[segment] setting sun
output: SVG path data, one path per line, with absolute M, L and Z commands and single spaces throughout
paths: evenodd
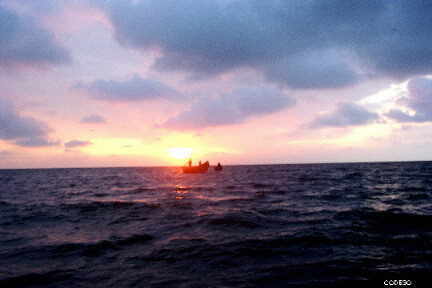
M 176 147 L 177 148 L 169 148 L 168 151 L 169 155 L 173 158 L 177 159 L 182 160 L 189 158 L 191 158 L 190 157 L 192 153 L 192 148 Z

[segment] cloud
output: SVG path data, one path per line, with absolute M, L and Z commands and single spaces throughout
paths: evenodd
M 50 130 L 46 124 L 33 118 L 20 115 L 11 102 L 10 102 L 5 99 L 0 98 L 0 140 L 10 141 L 20 146 L 29 147 L 37 147 L 58 145 L 58 141 L 52 141 L 47 137 Z
M 319 89 L 343 87 L 353 85 L 360 79 L 360 75 L 355 73 L 350 66 L 337 51 L 327 50 L 329 51 L 319 50 L 314 51 L 301 52 L 290 57 L 287 57 L 278 62 L 267 65 L 265 69 L 267 79 L 280 83 L 284 83 L 293 88 L 300 89 Z
M 56 42 L 53 35 L 36 23 L 35 19 L 18 14 L 13 11 L 6 8 L 0 3 L 0 67 L 8 67 L 20 65 L 42 66 L 66 63 L 70 61 L 70 56 L 68 52 Z
M 392 109 L 387 113 L 384 115 L 395 120 L 399 122 L 423 122 L 419 117 L 415 115 L 411 115 L 402 111 L 403 110 L 396 109 Z
M 400 102 L 408 108 L 414 111 L 416 114 L 409 114 L 397 109 L 393 109 L 388 112 L 386 116 L 395 120 L 399 122 L 432 122 L 432 79 L 430 79 L 421 77 L 412 79 L 408 83 L 408 93 L 407 97 L 401 99 Z
M 202 98 L 193 104 L 189 109 L 170 119 L 165 122 L 162 127 L 174 129 L 193 129 L 234 124 L 241 123 L 252 117 L 270 114 L 292 106 L 296 103 L 294 99 L 282 93 L 278 89 L 266 87 L 250 87 L 238 89 L 230 93 L 225 94 L 217 98 Z
M 312 128 L 337 127 L 358 126 L 368 124 L 378 120 L 380 116 L 376 113 L 371 112 L 360 106 L 354 103 L 339 103 L 336 110 L 332 112 L 318 117 L 311 123 L 309 127 Z
M 345 87 L 367 78 L 363 76 L 406 78 L 416 75 L 432 72 L 432 17 L 432 6 L 421 0 L 367 1 L 344 0 L 314 1 L 294 0 L 290 1 L 270 0 L 265 1 L 257 0 L 242 1 L 202 0 L 166 1 L 149 0 L 145 1 L 110 1 L 104 7 L 113 25 L 116 37 L 123 45 L 144 51 L 157 48 L 161 55 L 153 67 L 163 71 L 184 71 L 199 77 L 209 77 L 244 67 L 252 68 L 262 72 L 267 79 L 293 88 L 304 89 L 315 89 Z
M 4 150 L 0 150 L 0 157 L 7 157 L 12 155 L 14 154 L 10 151 Z
M 106 122 L 105 118 L 101 116 L 96 114 L 92 114 L 84 117 L 80 120 L 81 123 L 90 124 L 97 124 L 106 123 Z
M 56 146 L 60 144 L 60 142 L 58 141 L 53 141 L 43 137 L 36 137 L 34 138 L 20 139 L 15 142 L 15 144 L 16 144 L 23 147 L 37 147 L 52 146 Z
M 89 141 L 73 140 L 72 140 L 65 143 L 64 144 L 65 148 L 68 149 L 80 147 L 83 147 L 88 146 L 92 144 L 93 143 Z
M 80 83 L 75 86 L 75 88 L 83 89 L 90 93 L 94 99 L 109 101 L 126 102 L 141 101 L 159 99 L 179 100 L 182 96 L 177 91 L 163 83 L 156 80 L 144 79 L 138 76 L 135 76 L 125 81 L 107 80 L 97 80 L 90 83 Z

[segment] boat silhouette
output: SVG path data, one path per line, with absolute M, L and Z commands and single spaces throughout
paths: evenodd
M 218 162 L 217 166 L 214 167 L 214 170 L 217 171 L 222 171 L 223 169 L 222 165 L 219 163 Z
M 189 162 L 189 166 L 184 166 L 182 167 L 183 173 L 206 173 L 208 170 L 210 165 L 208 161 L 207 161 L 202 164 L 195 166 L 190 165 L 192 163 L 190 162 Z

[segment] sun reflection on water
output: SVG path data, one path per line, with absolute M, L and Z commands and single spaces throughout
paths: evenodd
M 191 187 L 187 186 L 180 185 L 176 185 L 175 190 L 176 195 L 175 199 L 180 200 L 184 199 L 186 196 L 187 193 L 188 195 L 191 191 Z

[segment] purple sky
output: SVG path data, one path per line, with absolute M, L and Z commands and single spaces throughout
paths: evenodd
M 185 161 L 173 151 L 191 151 L 193 158 L 229 164 L 370 161 L 431 160 L 432 129 L 432 4 L 421 0 L 363 1 L 337 0 L 322 1 L 238 0 L 156 0 L 112 1 L 92 0 L 26 1 L 0 1 L 0 168 L 72 167 L 167 165 L 179 165 Z

